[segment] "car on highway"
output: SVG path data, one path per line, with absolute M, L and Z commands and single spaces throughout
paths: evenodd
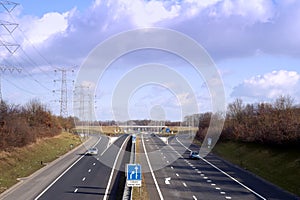
M 195 151 L 191 151 L 189 157 L 191 159 L 200 159 L 200 157 L 199 153 Z
M 91 147 L 93 148 L 89 148 L 86 154 L 89 155 L 97 155 L 98 153 L 98 149 L 95 147 Z

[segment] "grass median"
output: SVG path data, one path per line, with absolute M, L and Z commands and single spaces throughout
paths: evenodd
M 80 138 L 73 134 L 67 133 L 63 133 L 59 135 L 51 138 L 40 139 L 36 143 L 20 148 L 14 148 L 8 152 L 6 151 L 0 151 L 0 193 L 4 192 L 7 189 L 18 182 L 17 178 L 26 177 L 41 168 L 47 163 L 52 161 L 71 150 L 73 148 L 79 145 L 81 142 Z
M 145 180 L 144 174 L 142 174 L 142 186 L 140 187 L 135 187 L 133 188 L 132 199 L 135 200 L 145 199 L 149 199 L 149 196 L 146 185 Z M 140 163 L 140 148 L 143 148 L 141 142 L 141 137 L 137 137 L 136 142 L 136 163 Z
M 277 147 L 258 144 L 226 141 L 228 142 L 220 142 L 215 146 L 213 151 L 218 155 L 233 163 L 238 165 L 271 182 L 288 191 L 297 195 L 300 195 L 300 180 L 299 182 L 300 174 L 300 147 Z

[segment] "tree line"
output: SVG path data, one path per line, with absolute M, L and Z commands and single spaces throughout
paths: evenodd
M 300 143 L 300 107 L 295 105 L 294 104 L 294 100 L 289 96 L 280 96 L 272 103 L 264 103 L 244 104 L 241 99 L 236 99 L 233 103 L 229 103 L 224 125 L 221 135 L 221 140 L 233 140 L 245 142 L 253 142 L 274 145 L 296 145 Z M 202 140 L 207 132 L 211 120 L 217 120 L 221 117 L 216 114 L 208 113 L 199 114 L 199 128 L 197 134 L 198 139 Z
M 26 145 L 30 144 L 34 142 L 40 138 L 51 137 L 55 136 L 59 134 L 64 130 L 68 131 L 75 127 L 73 117 L 65 118 L 59 117 L 52 115 L 50 111 L 43 104 L 37 100 L 33 100 L 23 106 L 10 104 L 4 101 L 0 101 L 0 150 L 8 150 L 13 147 L 22 147 Z

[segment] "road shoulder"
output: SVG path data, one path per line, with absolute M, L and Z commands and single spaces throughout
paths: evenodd
M 79 158 L 86 150 L 86 146 L 92 146 L 96 142 L 96 138 L 91 137 L 86 141 L 77 147 L 55 160 L 45 166 L 27 177 L 21 178 L 19 182 L 1 194 L 0 195 L 0 199 L 10 200 L 21 199 L 27 200 L 32 199 L 36 196 L 46 187 L 69 166 Z

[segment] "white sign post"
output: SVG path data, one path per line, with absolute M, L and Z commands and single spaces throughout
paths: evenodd
M 208 138 L 207 140 L 208 144 L 208 148 L 210 148 L 212 143 L 212 138 Z

